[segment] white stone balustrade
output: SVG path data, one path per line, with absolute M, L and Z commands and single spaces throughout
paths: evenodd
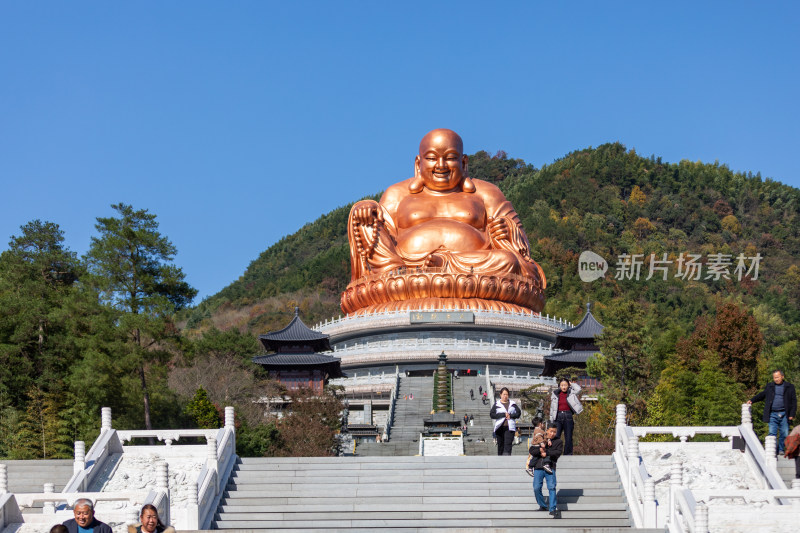
M 762 448 L 752 429 L 750 406 L 745 404 L 742 408 L 742 424 L 738 426 L 677 427 L 629 427 L 626 422 L 627 408 L 618 404 L 616 411 L 615 459 L 636 527 L 667 527 L 670 533 L 752 531 L 755 524 L 763 523 L 765 530 L 780 531 L 788 522 L 792 503 L 800 501 L 800 491 L 789 491 L 768 459 L 775 455 L 769 451 L 773 444 L 767 439 L 767 451 Z M 700 434 L 714 434 L 724 438 L 741 437 L 745 445 L 744 455 L 724 442 L 692 442 L 688 440 Z M 655 434 L 670 435 L 681 442 L 641 442 L 640 438 Z M 754 513 L 755 507 L 749 507 L 758 502 L 766 502 L 772 510 Z M 742 528 L 732 527 L 737 522 L 753 521 L 749 526 Z M 666 509 L 659 510 L 659 497 L 668 502 Z M 669 478 L 668 489 L 656 485 Z
M 85 469 L 85 441 L 75 441 L 74 446 L 74 452 L 73 473 L 79 473 Z
M 46 501 L 43 505 L 43 514 L 48 515 L 55 514 L 55 503 L 51 501 Z M 45 483 L 43 489 L 43 494 L 51 494 L 55 493 L 55 487 L 54 483 Z
M 4 464 L 0 464 L 0 494 L 4 494 L 8 493 L 8 485 L 7 466 Z
M 112 417 L 111 408 L 103 407 L 101 410 L 101 433 L 112 429 Z
M 768 466 L 775 468 L 777 467 L 777 440 L 776 436 L 772 435 L 768 435 L 765 439 L 764 452 L 764 456 Z
M 179 441 L 181 437 L 202 437 L 207 439 L 213 437 L 218 433 L 219 429 L 182 429 L 178 430 L 160 429 L 154 430 L 117 430 L 118 437 L 123 444 L 130 441 L 135 438 L 139 439 L 144 438 L 154 438 L 165 443 L 168 447 L 175 442 Z
M 424 456 L 457 456 L 464 455 L 464 445 L 462 436 L 424 436 L 420 433 L 419 448 L 419 455 Z
M 91 486 L 105 486 L 102 500 L 114 499 L 116 494 L 125 494 L 126 478 L 138 485 L 152 483 L 154 489 L 146 502 L 136 501 L 139 509 L 143 503 L 151 503 L 157 507 L 162 518 L 166 517 L 179 529 L 208 529 L 224 485 L 227 481 L 236 459 L 235 450 L 235 414 L 232 406 L 225 409 L 225 426 L 220 429 L 140 430 L 117 431 L 111 428 L 111 409 L 103 409 L 101 420 L 105 428 L 83 459 L 84 469 L 76 472 L 68 483 L 65 493 Z M 123 442 L 150 437 L 163 441 L 168 446 L 123 446 Z M 178 445 L 174 443 L 185 437 L 200 437 L 206 440 L 206 445 Z M 122 454 L 111 469 L 103 466 L 109 457 Z M 170 476 L 170 466 L 175 461 L 181 474 Z M 76 470 L 80 462 L 81 444 L 76 446 Z M 130 511 L 120 510 L 120 517 Z
M 410 325 L 410 314 L 416 311 L 388 311 L 366 314 L 353 314 L 316 324 L 313 329 L 329 335 L 334 336 L 350 332 Z M 495 325 L 507 328 L 517 328 L 529 331 L 538 331 L 552 334 L 573 327 L 571 323 L 548 315 L 544 317 L 534 313 L 521 313 L 498 311 L 486 311 L 474 310 L 475 325 Z M 418 310 L 428 312 L 451 312 L 460 310 L 436 309 Z

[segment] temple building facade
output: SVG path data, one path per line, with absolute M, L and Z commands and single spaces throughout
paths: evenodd
M 329 336 L 309 328 L 303 323 L 299 316 L 299 310 L 295 308 L 295 316 L 289 324 L 281 330 L 260 335 L 259 339 L 267 351 L 273 353 L 253 358 L 254 362 L 262 366 L 288 390 L 303 388 L 311 389 L 321 393 L 325 384 L 331 378 L 341 377 L 340 360 L 323 352 L 330 352 Z

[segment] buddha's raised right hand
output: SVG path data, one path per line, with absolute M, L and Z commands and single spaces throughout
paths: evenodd
M 373 200 L 362 200 L 353 205 L 350 215 L 352 223 L 368 226 L 372 226 L 376 221 L 381 223 L 384 221 L 382 210 L 377 202 Z

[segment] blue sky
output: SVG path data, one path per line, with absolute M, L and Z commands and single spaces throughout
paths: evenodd
M 674 163 L 682 159 L 723 162 L 735 170 L 749 171 L 800 187 L 800 104 L 800 9 L 797 4 L 762 5 L 740 2 L 362 2 L 38 2 L 6 0 L 0 6 L 0 251 L 23 223 L 38 218 L 60 224 L 72 251 L 86 253 L 97 216 L 111 216 L 111 203 L 124 202 L 157 214 L 162 230 L 179 249 L 176 261 L 203 298 L 237 279 L 262 250 L 321 214 L 410 176 L 418 141 L 432 127 L 449 127 L 463 135 L 466 152 L 503 150 L 540 167 L 574 150 L 614 141 Z

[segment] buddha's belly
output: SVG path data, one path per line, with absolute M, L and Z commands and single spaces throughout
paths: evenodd
M 483 232 L 468 224 L 450 219 L 435 219 L 399 231 L 397 246 L 399 250 L 405 254 L 412 255 L 426 254 L 441 248 L 451 251 L 473 251 L 487 248 L 487 235 Z

